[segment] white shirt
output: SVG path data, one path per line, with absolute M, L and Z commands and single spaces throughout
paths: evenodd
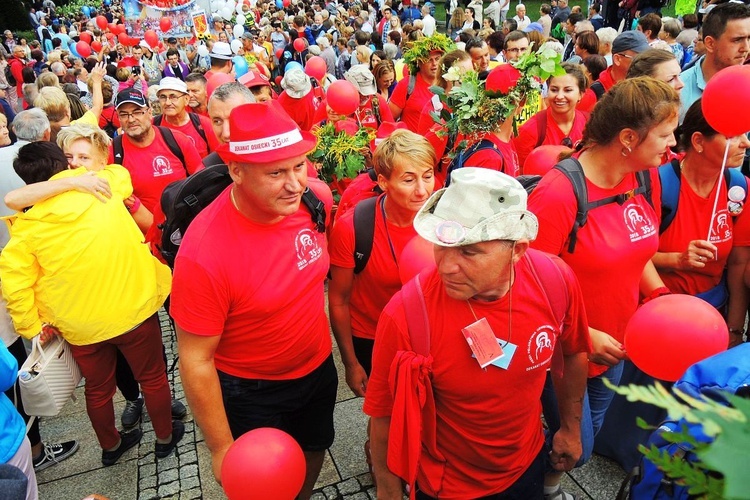
M 531 19 L 527 16 L 526 17 L 525 15 L 523 19 L 520 19 L 517 15 L 512 18 L 517 22 L 517 30 L 521 30 L 521 31 L 525 28 L 531 23 Z
M 436 22 L 435 18 L 428 13 L 422 19 L 423 23 L 423 27 L 422 31 L 424 35 L 428 37 L 433 35 L 436 30 Z

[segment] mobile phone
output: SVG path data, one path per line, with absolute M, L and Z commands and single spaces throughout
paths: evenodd
M 136 65 L 132 67 L 132 74 L 135 75 L 139 75 L 141 72 L 141 67 Z

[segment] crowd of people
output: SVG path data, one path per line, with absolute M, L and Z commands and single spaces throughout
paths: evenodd
M 627 383 L 624 329 L 640 304 L 669 293 L 699 296 L 724 314 L 732 347 L 745 340 L 750 252 L 750 220 L 743 212 L 748 186 L 743 174 L 719 175 L 727 168 L 742 167 L 750 140 L 744 135 L 725 137 L 706 122 L 701 97 L 707 82 L 722 70 L 750 59 L 750 7 L 734 0 L 676 18 L 662 17 L 659 2 L 591 2 L 585 8 L 554 0 L 534 14 L 508 0 L 447 2 L 446 35 L 439 33 L 431 2 L 243 2 L 238 9 L 248 21 L 239 31 L 222 11 L 210 14 L 210 35 L 149 41 L 116 36 L 125 19 L 117 1 L 67 19 L 47 0 L 29 10 L 37 39 L 19 39 L 7 29 L 0 45 L 0 210 L 13 223 L 0 234 L 0 278 L 3 300 L 0 415 L 0 463 L 17 467 L 27 479 L 25 498 L 37 499 L 36 473 L 75 454 L 79 442 L 42 442 L 38 421 L 25 414 L 14 374 L 27 358 L 24 339 L 64 337 L 85 379 L 85 405 L 107 467 L 142 440 L 140 425 L 144 404 L 154 425 L 156 458 L 169 457 L 183 436 L 186 407 L 171 394 L 157 311 L 165 306 L 177 332 L 180 374 L 189 408 L 209 447 L 217 482 L 226 451 L 245 431 L 270 426 L 286 431 L 302 446 L 307 466 L 300 498 L 309 498 L 334 435 L 333 414 L 338 384 L 331 333 L 338 346 L 348 387 L 361 398 L 370 421 L 362 458 L 370 465 L 380 498 L 460 498 L 572 500 L 560 483 L 562 473 L 588 461 L 614 395 L 603 382 Z M 495 97 L 506 104 L 521 76 L 512 66 L 550 49 L 563 61 L 558 71 L 512 103 L 508 112 L 470 135 L 455 131 L 468 112 L 445 98 L 470 85 L 504 87 Z M 316 131 L 332 122 L 341 131 L 369 130 L 372 141 L 359 176 L 334 194 L 307 156 L 316 148 Z M 172 215 L 162 200 L 166 189 L 193 177 L 227 184 L 211 204 L 194 207 L 188 232 L 165 235 L 180 250 L 174 259 L 161 252 L 165 223 Z M 336 80 L 347 80 L 360 96 L 357 110 L 345 116 L 326 94 Z M 408 281 L 403 273 L 416 241 L 428 242 L 436 262 Z M 539 150 L 556 148 L 539 183 L 529 195 L 516 177 L 539 171 Z M 127 401 L 117 429 L 112 396 L 118 388 Z M 624 429 L 618 439 L 637 448 L 636 430 Z M 324 62 L 324 71 L 310 71 L 315 56 Z

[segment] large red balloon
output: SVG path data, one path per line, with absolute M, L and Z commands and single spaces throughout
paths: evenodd
M 96 40 L 92 42 L 91 45 L 92 50 L 96 52 L 97 53 L 101 51 L 103 47 L 101 43 L 101 42 L 100 42 Z
M 355 112 L 359 106 L 359 93 L 357 89 L 353 84 L 346 80 L 337 80 L 329 85 L 326 96 L 328 104 L 332 110 L 341 115 L 349 115 Z
M 284 7 L 288 7 L 291 3 L 291 0 L 283 0 L 282 3 L 282 4 Z
M 697 362 L 727 349 L 728 341 L 728 329 L 722 316 L 715 308 L 703 300 L 693 296 L 680 294 L 672 294 L 663 296 L 650 301 L 638 309 L 627 325 L 625 333 L 625 350 L 635 365 L 647 374 L 661 380 L 672 381 L 679 379 L 688 367 Z
M 83 41 L 80 41 L 76 43 L 76 50 L 84 59 L 89 57 L 92 53 L 91 46 L 87 43 Z
M 129 43 L 130 38 L 129 37 L 126 33 L 119 33 L 118 35 L 118 39 L 119 43 L 120 43 L 127 46 Z
M 106 30 L 108 26 L 108 22 L 106 17 L 102 15 L 100 15 L 96 17 L 96 23 L 98 27 L 102 30 Z
M 259 428 L 248 432 L 235 441 L 228 450 L 222 463 L 221 472 L 222 485 L 229 500 L 246 500 L 271 498 L 281 500 L 292 500 L 299 494 L 304 482 L 306 467 L 304 455 L 298 443 L 289 435 L 281 430 L 270 428 Z
M 91 44 L 92 40 L 92 35 L 87 32 L 81 32 L 79 35 L 79 40 L 84 42 L 88 44 Z
M 169 31 L 171 29 L 172 25 L 171 19 L 167 17 L 162 17 L 159 24 L 161 31 L 165 33 Z
M 415 236 L 404 248 L 399 258 L 398 266 L 399 268 L 399 274 L 402 284 L 405 284 L 426 268 L 430 268 L 435 267 L 434 250 L 433 244 L 424 239 L 419 236 Z
M 154 30 L 147 30 L 144 34 L 144 39 L 148 44 L 151 48 L 153 48 L 157 46 L 159 42 L 159 38 L 157 34 Z
M 298 52 L 302 52 L 306 49 L 307 45 L 305 39 L 301 38 L 298 38 L 294 40 L 293 45 L 294 49 Z
M 733 66 L 723 69 L 714 75 L 708 82 L 702 95 L 701 107 L 707 122 L 718 132 L 728 137 L 732 137 L 747 133 L 750 129 L 750 93 L 740 89 L 750 89 L 750 66 Z
M 312 56 L 307 62 L 305 66 L 305 73 L 312 78 L 314 78 L 320 82 L 325 76 L 327 72 L 327 66 L 326 62 L 322 57 L 318 56 Z
M 565 146 L 553 145 L 543 145 L 534 149 L 527 157 L 524 163 L 522 171 L 524 175 L 543 175 L 558 163 L 558 159 L 561 153 L 573 151 Z
M 215 89 L 223 84 L 235 81 L 235 80 L 230 74 L 224 73 L 216 73 L 208 79 L 206 87 L 207 92 L 207 96 L 209 99 Z

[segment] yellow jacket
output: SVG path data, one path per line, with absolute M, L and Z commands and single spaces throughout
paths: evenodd
M 133 193 L 129 172 L 119 165 L 110 165 L 96 174 L 109 181 L 113 197 L 104 204 L 90 194 L 71 191 L 54 196 L 11 218 L 11 239 L 0 255 L 0 279 L 3 295 L 18 333 L 27 338 L 38 335 L 43 321 L 57 327 L 65 339 L 74 345 L 92 344 L 116 337 L 132 329 L 156 312 L 169 294 L 171 286 L 171 271 L 151 255 L 140 231 L 122 201 Z M 79 176 L 87 172 L 84 167 L 55 174 L 52 179 Z

